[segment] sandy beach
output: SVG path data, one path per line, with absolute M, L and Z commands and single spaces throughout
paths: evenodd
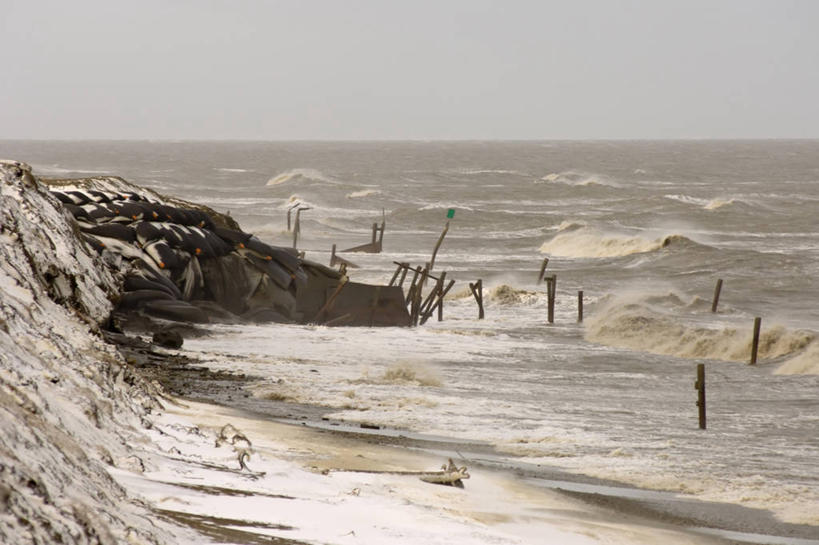
M 785 523 L 766 511 L 726 503 L 708 502 L 669 492 L 642 489 L 617 482 L 564 471 L 555 466 L 516 461 L 487 443 L 414 433 L 406 430 L 344 422 L 326 417 L 327 408 L 253 396 L 254 376 L 209 370 L 190 352 L 133 350 L 123 347 L 148 378 L 157 380 L 174 396 L 165 413 L 156 417 L 153 433 L 155 445 L 145 449 L 159 470 L 138 475 L 120 474 L 118 480 L 160 510 L 163 516 L 229 543 L 271 543 L 306 542 L 335 543 L 548 543 L 743 543 L 807 545 L 819 544 L 819 533 L 814 526 Z M 467 466 L 470 476 L 463 489 L 426 483 L 406 473 L 436 471 L 450 458 L 459 466 Z M 231 435 L 237 429 L 251 444 L 241 439 L 214 447 L 221 435 Z M 244 450 L 251 454 L 246 471 L 241 470 L 237 456 Z
M 626 513 L 533 485 L 511 472 L 480 466 L 470 467 L 464 489 L 425 483 L 416 477 L 399 472 L 437 470 L 445 458 L 428 450 L 390 445 L 388 441 L 363 439 L 354 435 L 277 422 L 241 410 L 181 400 L 156 419 L 153 430 L 154 444 L 144 446 L 145 473 L 119 472 L 117 480 L 153 505 L 161 515 L 193 526 L 220 541 L 242 543 L 316 542 L 329 543 L 571 543 L 706 543 L 719 541 L 671 525 Z M 253 443 L 249 448 L 243 440 L 217 447 L 213 443 L 228 423 Z M 245 471 L 240 470 L 236 453 L 245 448 L 252 452 Z

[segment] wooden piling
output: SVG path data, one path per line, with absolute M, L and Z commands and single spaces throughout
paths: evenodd
M 401 264 L 398 264 L 396 270 L 391 279 L 388 285 L 388 286 L 392 286 L 396 283 L 395 282 L 403 268 Z
M 296 209 L 296 214 L 294 223 L 293 228 L 293 248 L 297 247 L 298 236 L 300 235 L 300 215 L 302 211 L 305 211 L 313 209 L 310 207 L 300 207 Z
M 454 281 L 450 281 L 450 283 L 446 289 L 441 285 L 437 302 L 437 321 L 439 322 L 443 321 L 443 300 L 446 292 L 453 284 L 454 286 Z
M 706 429 L 706 399 L 705 376 L 705 364 L 697 364 L 697 379 L 694 385 L 698 392 L 698 398 L 697 402 L 699 423 L 699 429 Z
M 398 285 L 402 287 L 409 269 L 409 263 L 403 263 L 399 265 L 402 267 L 402 271 Z
M 421 306 L 422 304 L 422 294 L 423 286 L 426 281 L 428 273 L 428 269 L 424 268 L 421 272 L 421 275 L 414 294 L 414 299 L 412 307 L 413 311 L 411 314 L 413 326 L 417 326 L 419 323 Z
M 479 319 L 484 319 L 483 295 L 482 290 L 482 280 L 478 279 L 476 283 L 470 283 L 469 286 L 472 293 L 475 298 L 479 308 Z
M 435 246 L 430 262 L 427 269 L 431 272 L 433 268 L 436 256 L 439 249 L 444 239 L 444 238 L 448 231 L 450 225 L 450 221 L 447 221 L 443 230 Z
M 546 278 L 547 284 L 548 312 L 548 323 L 553 324 L 554 322 L 555 297 L 556 293 L 556 276 L 554 274 Z
M 760 334 L 761 321 L 761 317 L 756 317 L 754 321 L 753 339 L 752 342 L 750 364 L 754 366 L 757 362 L 758 350 L 758 346 Z
M 420 266 L 412 270 L 415 271 L 414 272 L 410 286 L 407 293 L 406 300 L 406 304 L 411 304 L 414 300 L 414 296 L 417 284 L 416 283 L 419 276 L 422 270 Z
M 329 265 L 330 267 L 334 267 L 336 263 L 337 259 L 336 254 L 336 244 L 333 244 L 332 247 L 331 252 L 331 256 Z
M 579 290 L 578 293 L 578 323 L 582 323 L 583 321 L 583 290 Z
M 723 283 L 723 279 L 719 278 L 717 281 L 712 302 L 712 307 L 711 309 L 712 313 L 716 313 L 720 295 Z
M 435 286 L 430 292 L 424 300 L 421 306 L 420 311 L 420 315 L 423 316 L 431 309 L 436 296 L 439 294 L 442 287 L 442 283 L 446 273 L 444 272 L 437 278 Z
M 301 205 L 301 203 L 297 202 L 296 203 L 290 206 L 287 211 L 287 230 L 289 233 L 292 229 L 291 228 L 291 215 L 293 210 Z
M 444 298 L 455 284 L 455 280 L 450 280 L 447 285 L 440 293 L 435 304 L 427 316 L 427 320 L 431 316 L 432 312 L 437 308 L 438 314 L 438 321 L 443 321 L 443 304 Z
M 537 285 L 541 284 L 544 278 L 545 271 L 547 267 L 549 261 L 549 257 L 545 257 L 542 263 L 539 273 L 537 281 Z
M 446 276 L 446 272 L 442 272 L 438 278 L 435 286 L 431 291 L 425 303 L 422 307 L 422 318 L 431 314 L 435 307 L 435 303 L 443 291 L 444 282 Z

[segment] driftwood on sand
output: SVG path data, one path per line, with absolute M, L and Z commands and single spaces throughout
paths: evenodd
M 440 471 L 413 471 L 391 470 L 367 470 L 355 469 L 333 468 L 328 471 L 333 472 L 349 472 L 375 474 L 385 474 L 417 477 L 424 482 L 464 488 L 463 481 L 470 478 L 466 466 L 457 467 L 450 457 L 447 463 L 442 465 Z

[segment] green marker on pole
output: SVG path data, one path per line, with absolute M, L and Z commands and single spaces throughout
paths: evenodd
M 447 214 L 447 218 L 451 219 L 452 218 L 453 218 L 455 214 L 455 209 L 453 208 L 449 208 Z

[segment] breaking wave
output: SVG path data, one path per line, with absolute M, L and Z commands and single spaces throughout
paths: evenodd
M 439 375 L 430 367 L 420 362 L 406 361 L 401 361 L 389 366 L 380 377 L 371 377 L 368 369 L 364 370 L 361 378 L 349 382 L 356 384 L 369 384 L 386 385 L 390 384 L 407 385 L 413 385 L 433 387 L 437 387 L 442 385 L 442 381 Z
M 606 234 L 592 228 L 572 223 L 563 228 L 559 233 L 540 247 L 540 252 L 562 257 L 585 258 L 600 258 L 619 257 L 639 253 L 651 252 L 675 244 L 691 242 L 687 237 L 675 234 L 653 239 L 649 239 L 639 236 L 633 236 L 614 234 Z
M 752 327 L 715 329 L 695 325 L 681 320 L 679 312 L 665 313 L 646 296 L 623 295 L 607 298 L 586 322 L 586 339 L 591 342 L 639 351 L 687 358 L 747 362 L 750 358 L 752 338 Z M 781 357 L 799 353 L 814 342 L 815 334 L 800 330 L 789 330 L 782 326 L 777 325 L 762 329 L 759 346 L 759 355 L 761 359 Z
M 684 203 L 689 204 L 708 210 L 715 210 L 735 203 L 737 199 L 731 198 L 719 198 L 719 197 L 708 200 L 709 199 L 698 198 L 680 194 L 670 194 L 665 196 L 666 198 Z
M 577 230 L 582 228 L 587 227 L 587 223 L 583 221 L 570 221 L 566 220 L 557 225 L 555 229 L 558 231 L 570 231 Z
M 487 300 L 502 305 L 508 305 L 533 304 L 538 303 L 542 294 L 536 292 L 515 288 L 505 284 L 502 284 L 491 289 L 487 295 Z
M 735 199 L 725 199 L 715 198 L 708 202 L 704 207 L 705 209 L 709 210 L 713 210 L 729 205 L 734 204 Z
M 294 180 L 301 181 L 308 181 L 321 182 L 329 184 L 337 184 L 338 182 L 319 171 L 314 169 L 304 168 L 296 168 L 281 173 L 269 179 L 266 184 L 268 186 L 274 186 L 283 184 Z
M 551 173 L 541 178 L 537 183 L 557 183 L 566 185 L 583 187 L 592 186 L 619 187 L 620 186 L 605 176 L 575 171 L 566 171 L 559 173 Z
M 785 375 L 804 374 L 819 375 L 819 342 L 813 341 L 801 352 L 784 362 L 774 373 Z
M 366 189 L 352 192 L 347 194 L 346 197 L 348 199 L 361 198 L 381 194 L 381 191 L 376 189 Z

